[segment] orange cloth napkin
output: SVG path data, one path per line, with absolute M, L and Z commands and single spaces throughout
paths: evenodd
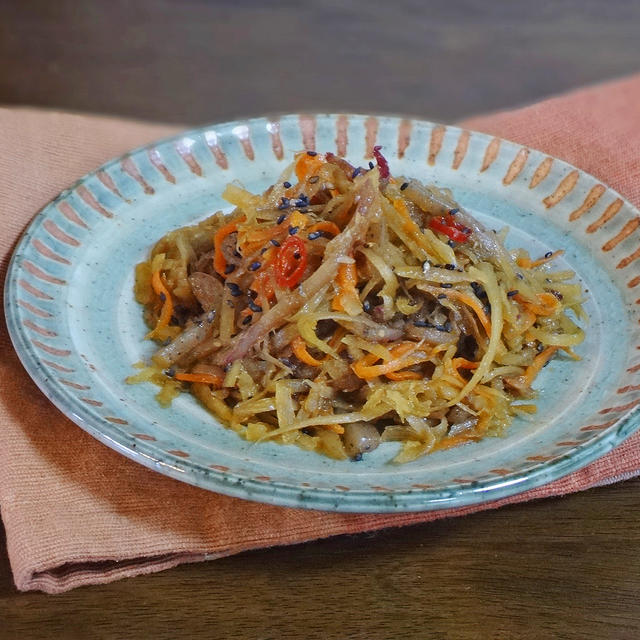
M 545 496 L 558 495 L 624 479 L 640 474 L 640 434 L 628 440 L 612 453 L 584 469 L 547 486 L 492 504 L 432 512 L 388 515 L 339 514 L 274 507 L 213 494 L 156 474 L 106 448 L 60 414 L 35 386 L 20 365 L 2 322 L 0 329 L 0 511 L 6 531 L 10 560 L 17 589 L 57 593 L 85 584 L 108 582 L 127 576 L 157 571 L 185 562 L 213 559 L 253 548 L 301 542 L 329 536 L 418 523 Z M 46 112 L 27 109 L 0 109 L 0 242 L 2 283 L 12 249 L 19 235 L 35 212 L 80 176 L 105 161 L 136 146 L 173 132 L 173 128 L 117 119 Z M 471 119 L 464 125 L 535 147 L 583 168 L 640 206 L 640 75 L 548 100 L 520 110 Z

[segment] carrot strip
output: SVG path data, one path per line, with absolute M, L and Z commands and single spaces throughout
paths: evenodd
M 387 378 L 395 381 L 408 380 L 416 380 L 423 379 L 424 376 L 418 372 L 412 371 L 399 371 L 397 372 L 389 372 L 385 374 Z
M 455 369 L 475 369 L 479 366 L 479 362 L 475 362 L 461 357 L 457 357 L 452 359 L 452 364 Z
M 536 295 L 539 303 L 532 302 L 523 297 L 521 294 L 514 295 L 513 298 L 523 305 L 525 308 L 538 316 L 550 316 L 556 313 L 560 306 L 560 302 L 553 294 L 546 292 L 541 292 Z
M 214 236 L 214 256 L 213 265 L 215 270 L 221 277 L 226 278 L 226 274 L 225 272 L 227 264 L 222 249 L 222 244 L 226 237 L 237 231 L 237 221 L 232 221 L 220 227 Z
M 429 360 L 432 354 L 421 351 L 417 351 L 417 345 L 414 343 L 403 343 L 396 346 L 390 350 L 391 359 L 378 365 L 372 364 L 380 358 L 374 354 L 368 354 L 353 364 L 351 368 L 357 376 L 363 379 L 369 379 L 397 371 Z
M 401 199 L 395 199 L 392 204 L 397 213 L 401 216 L 403 229 L 412 239 L 416 240 L 419 246 L 427 251 L 430 249 L 430 245 L 426 240 L 424 234 L 410 215 L 406 203 Z
M 155 293 L 163 300 L 162 308 L 154 332 L 160 329 L 168 326 L 173 314 L 173 303 L 171 295 L 164 282 L 161 276 L 161 272 L 159 270 L 152 273 L 151 283 Z
M 336 280 L 338 287 L 338 293 L 332 298 L 332 310 L 339 311 L 346 311 L 348 308 L 360 311 L 362 308 L 356 286 L 358 281 L 356 263 L 350 264 L 340 264 Z
M 310 220 L 308 216 L 296 210 L 292 212 L 287 221 L 289 227 L 297 227 L 301 229 L 305 229 Z
M 550 254 L 546 254 L 545 257 L 532 261 L 530 258 L 525 258 L 521 257 L 517 259 L 517 263 L 519 267 L 530 269 L 539 266 L 548 262 L 552 260 L 556 257 L 563 254 L 565 250 L 558 250 Z
M 447 296 L 459 300 L 471 308 L 476 313 L 488 337 L 491 335 L 491 322 L 484 310 L 482 305 L 478 299 L 464 292 L 454 289 L 449 289 L 446 293 Z
M 469 433 L 468 434 L 463 433 L 447 437 L 442 440 L 433 447 L 432 451 L 445 450 L 473 441 L 477 441 L 481 439 L 481 436 Z
M 322 156 L 318 154 L 311 156 L 308 153 L 304 152 L 298 155 L 296 163 L 295 172 L 299 182 L 303 182 L 309 177 L 317 173 L 321 167 L 324 161 Z
M 325 429 L 332 431 L 340 435 L 344 434 L 345 430 L 343 426 L 338 424 L 329 424 L 327 425 L 323 425 Z
M 559 348 L 556 346 L 549 346 L 534 358 L 533 363 L 526 368 L 523 377 L 523 379 L 527 386 L 530 386 L 535 378 L 544 366 Z
M 217 375 L 206 373 L 176 373 L 174 377 L 177 380 L 185 382 L 200 383 L 212 385 L 221 388 L 223 383 L 223 378 Z
M 300 361 L 315 367 L 322 365 L 322 361 L 316 359 L 308 352 L 306 343 L 301 336 L 296 336 L 291 344 L 292 349 L 294 354 Z

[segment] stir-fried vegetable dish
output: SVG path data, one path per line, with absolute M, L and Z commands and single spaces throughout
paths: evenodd
M 135 294 L 150 330 L 147 337 L 160 345 L 149 363 L 138 363 L 139 371 L 128 382 L 150 381 L 162 387 L 156 398 L 165 405 L 186 389 L 226 426 L 248 440 L 291 444 L 340 459 L 358 459 L 387 440 L 402 443 L 394 461 L 404 463 L 431 452 L 503 434 L 517 413 L 535 413 L 533 382 L 552 357 L 579 358 L 572 350 L 585 336 L 571 317 L 582 318 L 582 291 L 569 270 L 552 270 L 551 263 L 561 250 L 532 258 L 524 249 L 506 250 L 503 233 L 487 229 L 456 204 L 450 192 L 405 177 L 392 177 L 378 146 L 374 160 L 364 169 L 330 153 L 301 152 L 276 183 L 257 196 L 232 182 L 222 196 L 236 208 L 229 214 L 217 213 L 197 224 L 172 231 L 155 244 L 147 261 L 136 266 Z

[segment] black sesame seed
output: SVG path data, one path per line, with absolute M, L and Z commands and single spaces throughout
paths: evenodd
M 402 191 L 406 189 L 409 185 L 409 183 L 408 182 L 404 182 L 400 187 L 401 192 Z
M 242 258 L 242 254 L 241 253 L 238 249 L 234 249 L 233 254 L 236 257 Z
M 286 218 L 287 217 L 286 214 L 281 214 L 283 215 L 279 216 L 276 222 L 278 225 L 282 223 Z
M 545 348 L 543 344 L 539 342 L 536 348 L 536 349 L 538 352 L 542 352 L 544 349 Z
M 374 167 L 375 166 L 373 162 L 371 161 L 369 161 L 368 165 L 370 170 L 372 170 Z
M 278 247 L 280 246 L 280 244 L 277 240 L 273 239 L 270 240 L 270 241 L 273 246 Z
M 444 268 L 448 270 L 455 270 L 455 265 L 450 263 L 448 263 L 444 265 Z
M 455 247 L 455 245 L 454 241 L 450 239 L 450 240 L 447 241 L 447 243 L 451 248 Z
M 450 283 L 441 283 L 440 286 L 442 288 L 452 288 L 453 285 Z
M 369 312 L 371 309 L 371 303 L 369 300 L 365 300 L 363 303 L 363 309 L 365 312 Z
M 229 283 L 226 283 L 229 289 L 232 296 L 237 297 L 242 295 L 242 291 L 238 285 L 236 283 L 232 282 L 227 282 Z
M 309 178 L 308 181 L 311 184 L 316 184 L 319 180 L 319 176 L 315 175 Z
M 414 326 L 419 327 L 433 328 L 434 326 L 433 324 L 425 320 L 415 320 L 413 323 Z
M 171 367 L 164 372 L 166 376 L 170 377 L 174 377 L 176 372 L 174 367 Z
M 290 226 L 288 230 L 289 235 L 294 235 L 298 232 L 299 228 L 298 226 Z
M 300 258 L 301 257 L 299 252 L 297 251 L 295 251 L 293 255 L 296 260 L 299 260 Z
M 313 232 L 308 234 L 308 236 L 307 236 L 309 240 L 314 240 L 322 236 L 324 232 L 320 231 L 315 231 Z
M 260 255 L 263 255 L 268 249 L 268 247 L 263 247 L 260 251 Z
M 361 453 L 356 453 L 352 458 L 353 461 L 356 462 L 362 461 L 363 457 L 363 454 Z
M 486 292 L 485 292 L 483 287 L 476 282 L 471 282 L 471 286 L 477 298 L 486 298 L 487 296 Z
M 259 269 L 262 266 L 260 261 L 255 261 L 251 263 L 248 268 L 249 271 L 255 271 Z
M 445 299 L 447 298 L 446 294 L 442 293 L 437 295 L 437 299 Z
M 520 292 L 517 290 L 512 290 L 507 292 L 507 297 L 512 297 L 518 294 Z
M 516 278 L 521 279 L 519 280 L 523 280 L 524 278 L 522 274 L 520 273 L 516 273 Z
M 250 314 L 245 317 L 242 322 L 243 325 L 247 325 L 247 324 L 251 323 L 252 319 L 252 315 Z
M 211 310 L 207 315 L 206 319 L 208 323 L 214 322 L 213 321 L 215 317 L 215 311 L 213 310 Z
M 563 299 L 563 295 L 559 292 L 555 290 L 552 290 L 551 293 L 560 301 L 564 300 Z
M 227 275 L 231 273 L 235 270 L 236 266 L 233 264 L 228 264 L 225 266 L 224 273 L 227 274 Z
M 307 151 L 307 155 L 313 157 L 317 155 L 317 152 L 315 151 Z
M 361 173 L 362 169 L 360 166 L 353 171 L 351 178 L 354 179 Z
M 254 299 L 257 298 L 258 294 L 258 292 L 252 289 L 247 290 L 247 294 L 250 299 Z
M 459 211 L 458 207 L 453 209 L 452 208 L 449 212 L 450 215 L 456 215 Z
M 250 299 L 248 303 L 248 306 L 253 312 L 258 313 L 262 312 L 262 307 L 258 305 L 252 300 Z
M 292 186 L 290 182 L 286 181 L 283 184 L 284 187 L 288 189 L 289 188 Z
M 160 293 L 159 296 L 161 301 L 164 302 L 166 301 L 166 295 L 164 293 Z
M 550 251 L 546 253 L 545 254 L 544 256 L 545 258 L 546 259 L 550 258 L 553 254 L 553 253 L 554 252 Z

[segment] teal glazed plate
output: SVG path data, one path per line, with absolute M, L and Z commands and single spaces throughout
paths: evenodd
M 640 395 L 639 295 L 640 275 L 639 212 L 620 195 L 578 169 L 538 151 L 478 133 L 417 120 L 357 115 L 291 115 L 211 125 L 141 148 L 108 163 L 78 181 L 38 213 L 19 242 L 9 268 L 5 291 L 5 310 L 11 337 L 25 368 L 53 404 L 80 427 L 111 448 L 160 473 L 217 493 L 284 506 L 355 512 L 386 512 L 431 510 L 496 500 L 548 483 L 582 467 L 614 448 L 638 428 Z M 156 404 L 154 385 L 125 385 L 133 364 L 148 357 L 155 346 L 146 341 L 141 309 L 132 296 L 134 266 L 167 231 L 194 222 L 228 206 L 220 197 L 226 183 L 236 180 L 257 193 L 273 183 L 298 149 L 330 151 L 366 167 L 375 144 L 381 144 L 393 173 L 451 188 L 459 203 L 491 228 L 510 227 L 507 246 L 527 248 L 533 256 L 564 248 L 558 267 L 572 269 L 587 293 L 586 341 L 578 347 L 579 363 L 556 357 L 537 379 L 539 413 L 515 421 L 506 436 L 436 453 L 405 465 L 390 464 L 398 443 L 385 443 L 359 462 L 334 460 L 291 446 L 249 443 L 221 426 L 186 392 L 167 410 Z

